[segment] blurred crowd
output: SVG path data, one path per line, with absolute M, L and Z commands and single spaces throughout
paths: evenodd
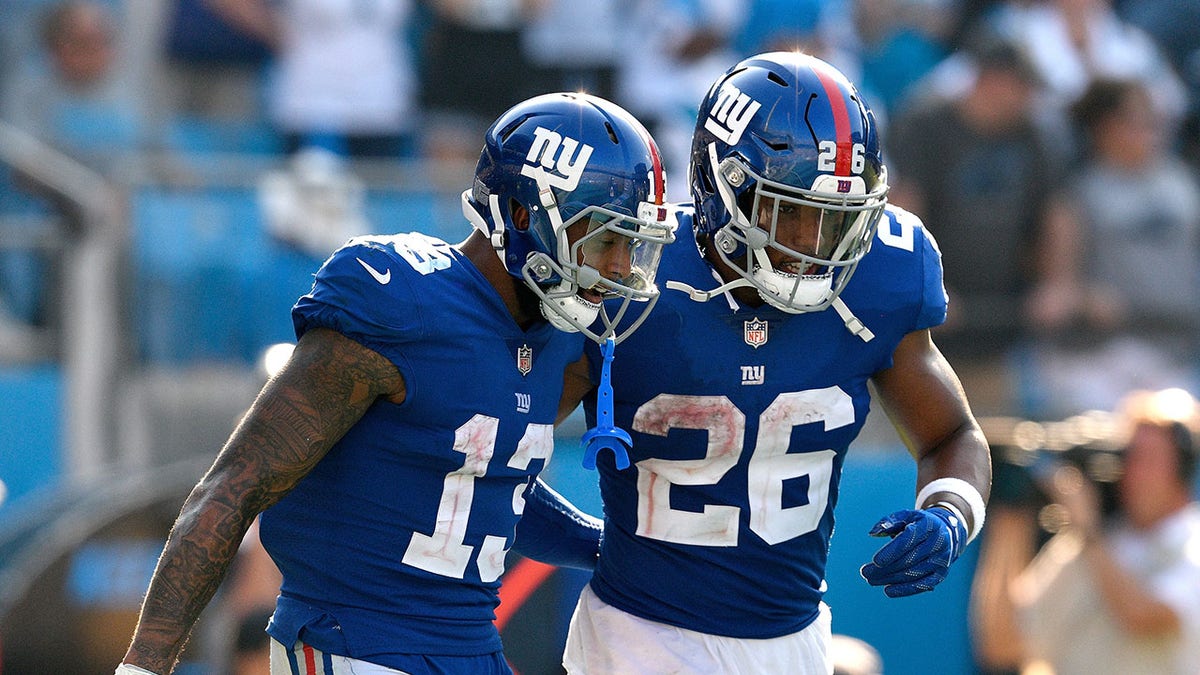
M 142 0 L 0 0 L 0 119 L 119 185 L 146 157 L 248 154 L 295 161 L 294 181 L 352 186 L 339 193 L 361 200 L 361 188 L 331 160 L 474 164 L 485 125 L 513 104 L 540 92 L 581 89 L 612 99 L 636 114 L 653 133 L 665 155 L 670 200 L 688 200 L 687 157 L 697 109 L 708 83 L 743 56 L 773 49 L 802 49 L 829 61 L 855 81 L 879 118 L 893 203 L 920 216 L 942 250 L 950 315 L 933 336 L 961 377 L 976 414 L 1054 421 L 1091 409 L 1116 410 L 1133 390 L 1200 389 L 1200 0 Z M 33 180 L 0 161 L 0 364 L 47 358 L 36 330 L 55 325 L 55 246 L 32 245 L 28 215 L 55 211 Z M 1005 471 L 996 476 L 1001 503 L 988 528 L 1004 528 L 1009 559 L 997 561 L 998 546 L 985 548 L 993 586 L 977 590 L 977 602 L 1002 605 L 1001 625 L 975 625 L 990 672 L 1014 672 L 1040 645 L 1017 641 L 1014 602 L 1003 589 L 1035 555 L 1034 513 L 1021 503 L 1005 511 Z M 316 256 L 355 229 L 383 232 L 423 229 L 421 222 L 337 222 L 331 239 L 303 231 L 292 213 L 281 236 L 310 240 Z M 259 648 L 262 602 L 237 609 L 248 618 L 247 651 Z M 1185 489 L 1194 483 L 1194 465 L 1187 466 L 1183 496 L 1158 489 L 1195 514 Z M 266 185 L 278 193 L 311 188 L 281 180 Z M 1035 583 L 1027 578 L 1024 597 L 1032 607 Z
M 667 158 L 669 198 L 686 200 L 687 146 L 704 86 L 738 58 L 757 51 L 798 48 L 819 54 L 857 81 L 881 121 L 894 203 L 921 216 L 943 250 L 952 316 L 935 337 L 962 375 L 976 412 L 1050 418 L 1089 408 L 1111 408 L 1129 388 L 1197 387 L 1200 261 L 1200 1 L 1152 0 L 569 0 L 165 0 L 126 4 L 117 0 L 7 0 L 0 40 L 0 118 L 107 175 L 146 154 L 222 152 L 291 155 L 313 146 L 349 159 L 473 162 L 483 126 L 510 105 L 540 91 L 582 89 L 611 98 L 634 112 L 651 128 Z M 37 265 L 0 246 L 0 323 L 47 321 L 28 281 Z M 0 175 L 0 208 L 22 203 L 20 176 Z M 421 223 L 379 223 L 371 229 L 421 228 Z

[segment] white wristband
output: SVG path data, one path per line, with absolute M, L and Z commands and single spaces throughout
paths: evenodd
M 115 670 L 114 675 L 157 675 L 151 671 L 145 669 L 131 664 L 122 663 Z
M 916 500 L 916 509 L 924 508 L 924 503 L 932 495 L 938 493 L 950 493 L 961 497 L 967 504 L 971 512 L 971 526 L 968 535 L 967 543 L 973 540 L 981 529 L 984 522 L 986 508 L 981 495 L 975 487 L 962 479 L 950 477 L 943 477 L 930 482 L 918 493 Z

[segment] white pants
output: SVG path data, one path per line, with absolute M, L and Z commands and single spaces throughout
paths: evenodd
M 407 675 L 402 671 L 343 656 L 327 654 L 301 642 L 297 642 L 290 650 L 276 640 L 271 639 L 270 650 L 270 675 Z
M 829 652 L 831 637 L 831 613 L 822 602 L 819 616 L 811 625 L 796 633 L 772 639 L 748 639 L 706 634 L 640 618 L 606 604 L 593 594 L 590 585 L 584 588 L 571 620 L 564 656 L 564 666 L 570 675 L 647 675 L 651 674 L 756 675 L 767 673 L 806 675 L 833 675 L 833 665 Z

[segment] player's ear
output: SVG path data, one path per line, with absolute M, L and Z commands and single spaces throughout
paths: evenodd
M 528 229 L 529 225 L 529 212 L 524 206 L 514 203 L 511 208 L 513 226 L 519 231 L 524 231 Z

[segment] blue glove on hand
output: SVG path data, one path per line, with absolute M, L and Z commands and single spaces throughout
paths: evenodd
M 931 590 L 946 578 L 950 565 L 958 558 L 967 542 L 967 525 L 950 510 L 941 506 L 934 506 L 925 509 L 896 511 L 878 522 L 870 531 L 869 535 L 893 537 L 873 556 L 872 561 L 860 567 L 860 574 L 872 586 L 884 586 L 885 595 L 893 598 L 907 596 Z

